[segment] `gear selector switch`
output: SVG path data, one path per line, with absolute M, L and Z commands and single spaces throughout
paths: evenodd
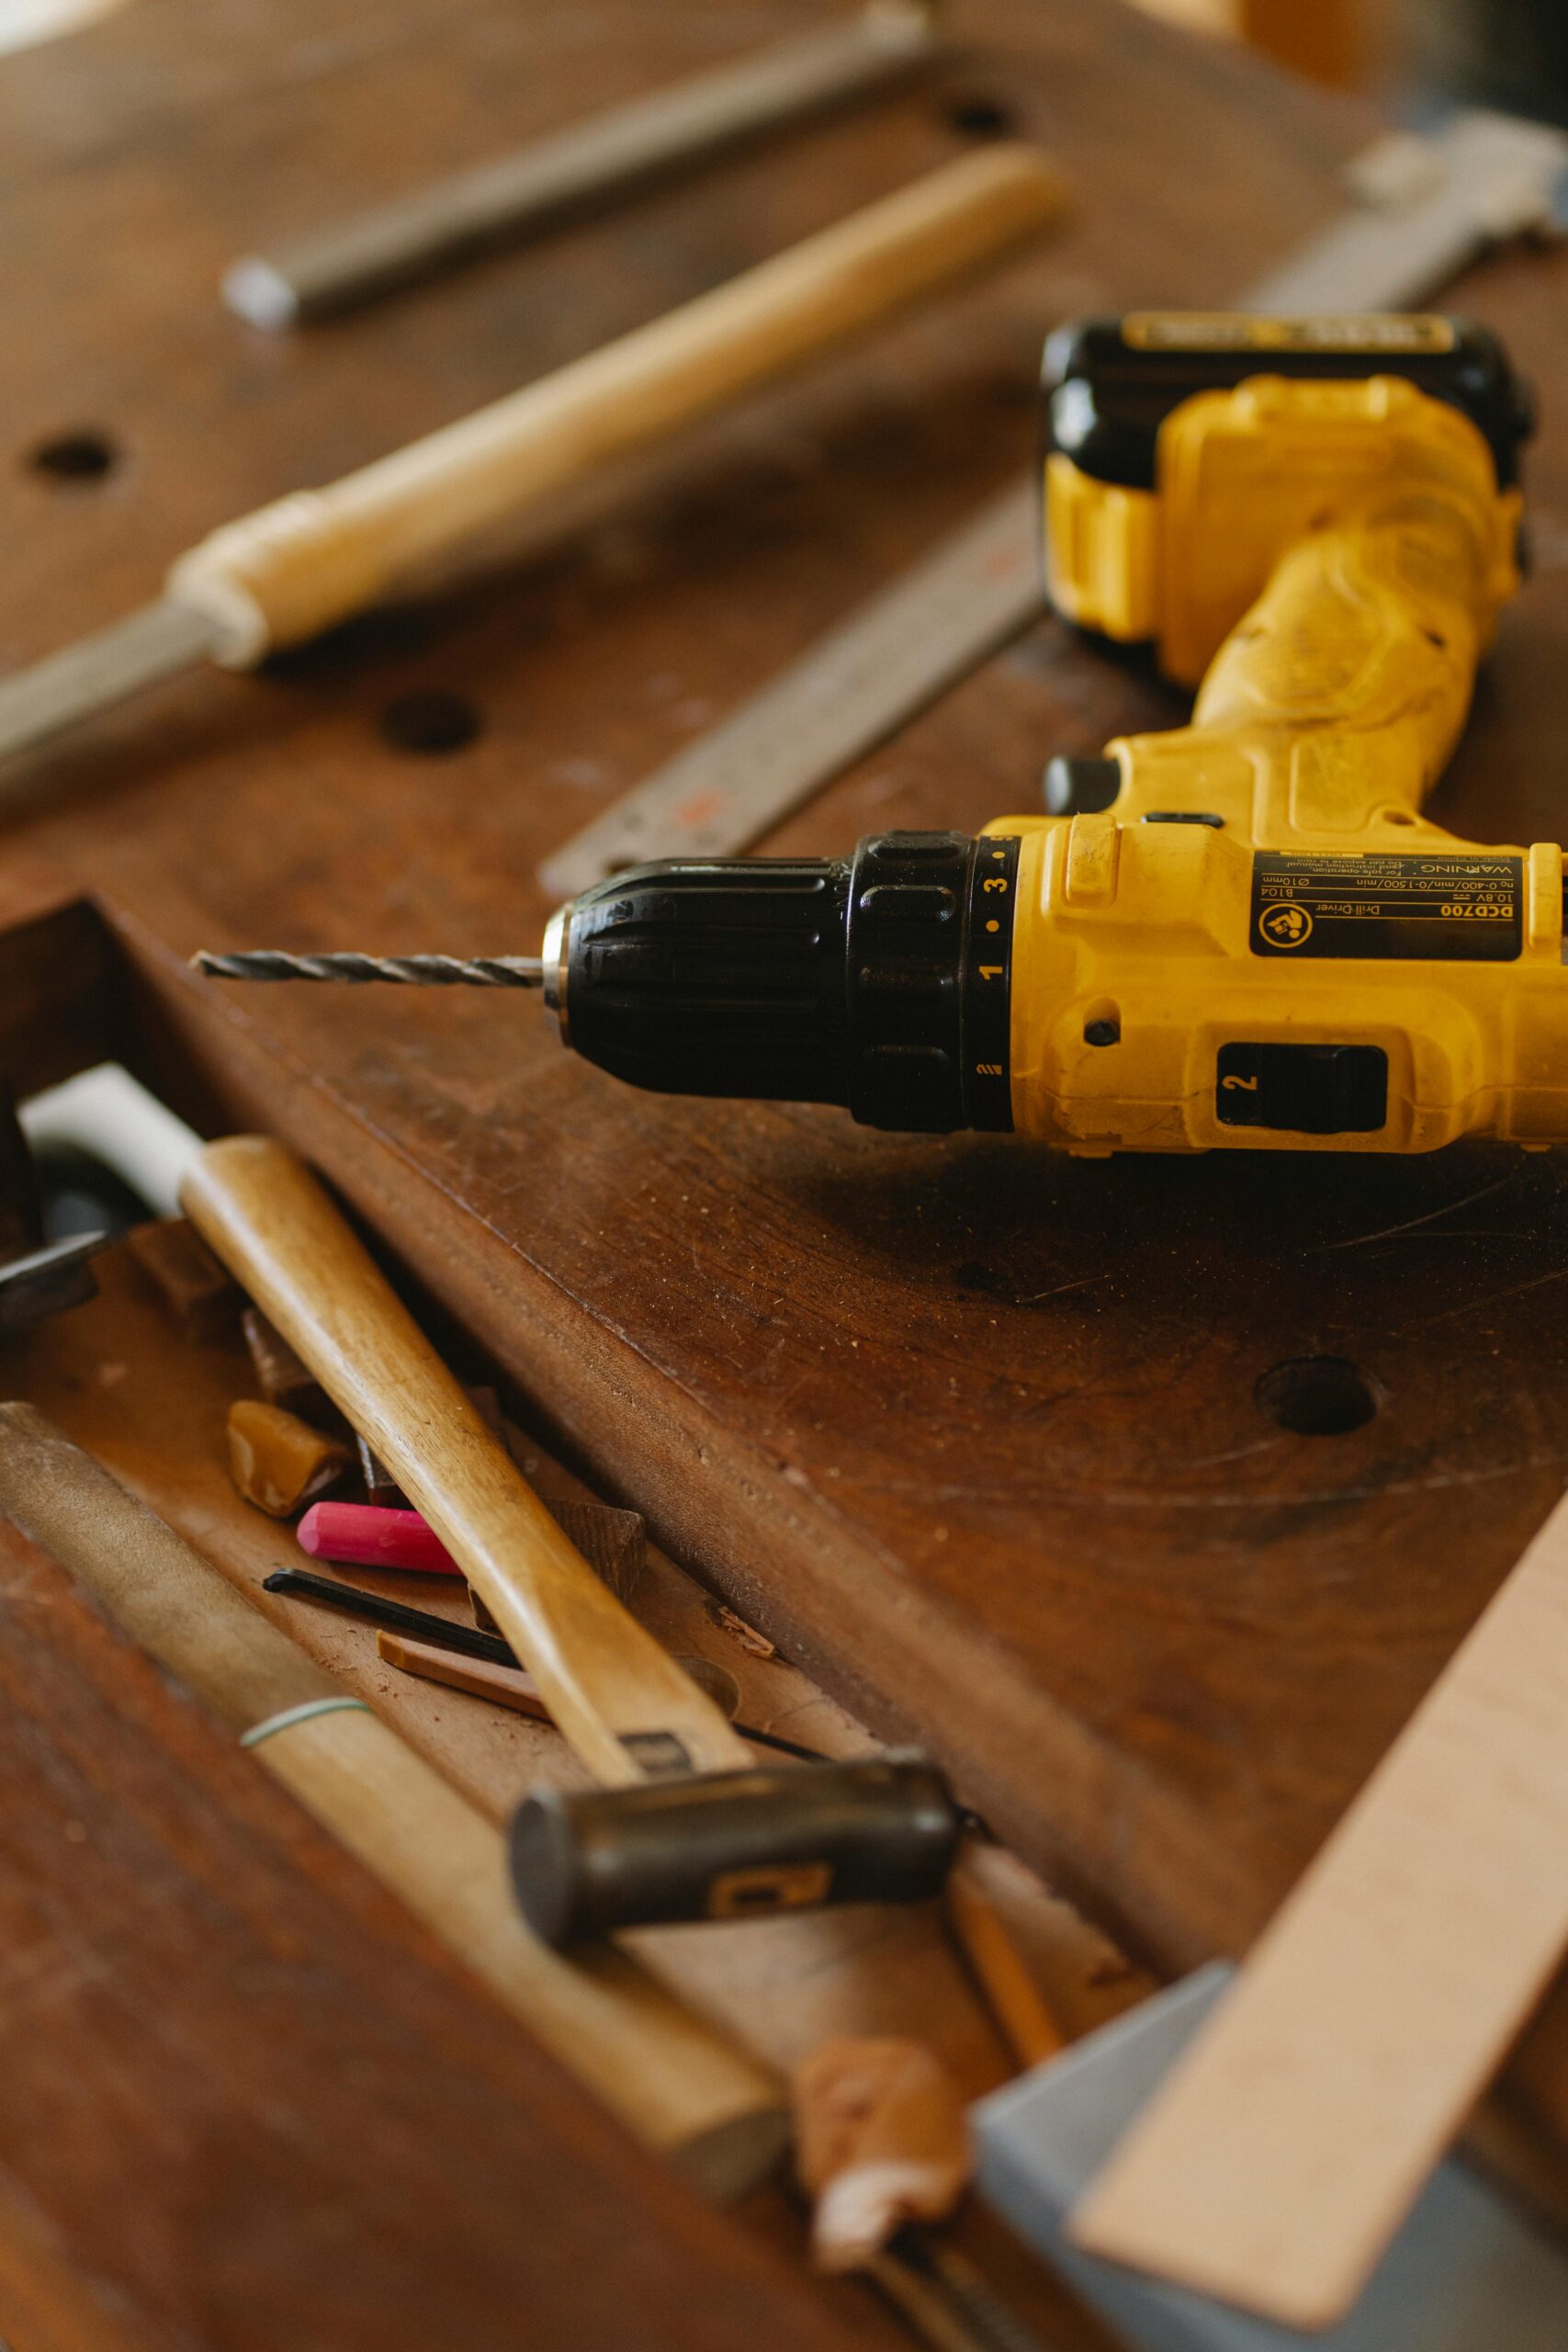
M 1221 1124 L 1321 1135 L 1376 1132 L 1387 1123 L 1388 1057 L 1382 1048 L 1365 1045 L 1300 1045 L 1233 1043 L 1221 1047 L 1217 1061 L 1216 1115 Z

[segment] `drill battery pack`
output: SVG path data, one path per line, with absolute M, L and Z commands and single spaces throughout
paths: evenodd
M 1492 489 L 1515 510 L 1509 556 L 1517 560 L 1519 448 L 1533 428 L 1532 400 L 1495 336 L 1475 325 L 1429 313 L 1295 317 L 1144 311 L 1068 326 L 1048 342 L 1043 370 L 1046 537 L 1052 600 L 1065 618 L 1119 643 L 1156 642 L 1161 670 L 1181 684 L 1197 684 L 1228 628 L 1260 590 L 1281 548 L 1318 523 L 1342 519 L 1346 503 L 1393 463 L 1390 414 L 1403 387 L 1412 431 L 1431 430 L 1434 402 L 1467 420 L 1491 456 Z M 1197 610 L 1220 550 L 1225 577 L 1224 617 Z

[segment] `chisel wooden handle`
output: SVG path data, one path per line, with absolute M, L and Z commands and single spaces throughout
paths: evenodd
M 1064 209 L 1063 182 L 1042 153 L 1023 146 L 999 146 L 953 164 L 585 357 L 325 489 L 288 497 L 218 531 L 175 563 L 167 585 L 170 601 L 209 617 L 218 632 L 217 657 L 239 667 L 339 622 L 544 494 L 563 489 L 848 336 L 1044 225 Z
M 749 1769 L 753 1756 L 717 1709 L 605 1588 L 527 1485 L 314 1177 L 285 1147 L 268 1137 L 235 1136 L 208 1146 L 188 1168 L 180 1191 L 185 1212 L 389 1469 L 479 1589 L 580 1759 L 601 1783 L 614 1785 L 673 1772 Z

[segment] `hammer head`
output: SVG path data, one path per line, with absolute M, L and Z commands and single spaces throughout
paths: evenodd
M 101 1231 L 61 1240 L 0 1266 L 0 1337 L 14 1334 L 51 1315 L 93 1298 L 98 1287 L 89 1260 L 106 1246 L 110 1237 Z
M 544 1791 L 529 1797 L 514 1815 L 511 1834 L 512 1873 L 520 1907 L 537 1936 L 556 1948 L 632 1926 L 747 1917 L 841 1902 L 915 1902 L 941 1892 L 958 1845 L 964 1819 L 941 1772 L 926 1757 L 897 1753 L 858 1761 L 779 1766 L 581 1792 Z

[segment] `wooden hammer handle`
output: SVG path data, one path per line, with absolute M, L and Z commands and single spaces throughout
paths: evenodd
M 674 1770 L 709 1771 L 750 1768 L 753 1756 L 714 1704 L 609 1592 L 528 1486 L 315 1179 L 287 1148 L 267 1137 L 237 1136 L 208 1146 L 188 1168 L 180 1191 L 185 1212 L 382 1461 L 481 1594 L 580 1759 L 599 1782 L 611 1786 Z
M 339 622 L 547 493 L 562 491 L 888 314 L 1057 218 L 1066 200 L 1059 175 L 1035 149 L 996 146 L 949 165 L 626 335 L 325 489 L 295 494 L 216 532 L 179 560 L 168 579 L 170 599 L 210 616 L 219 633 L 218 657 L 240 667 Z

